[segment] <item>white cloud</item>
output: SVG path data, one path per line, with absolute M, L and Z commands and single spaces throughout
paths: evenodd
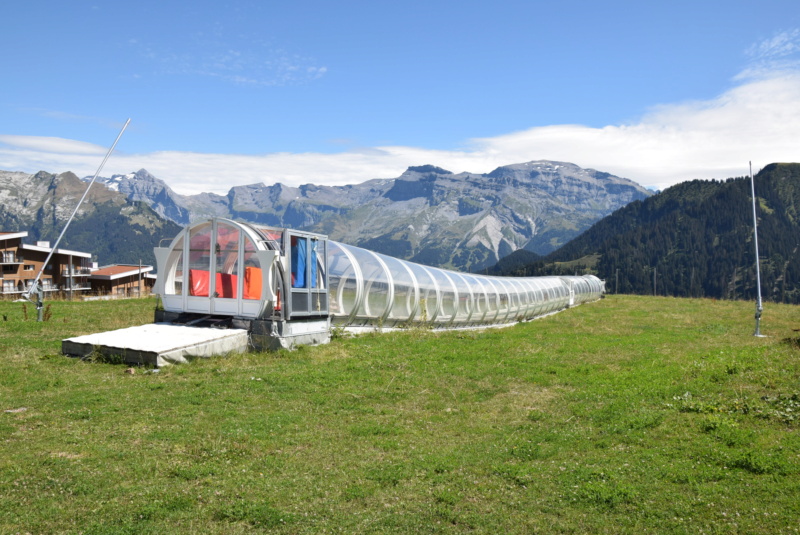
M 90 143 L 53 137 L 20 136 L 16 135 L 0 135 L 0 142 L 16 149 L 21 152 L 27 152 L 32 154 L 45 153 L 61 154 L 67 157 L 78 155 L 88 155 L 102 153 L 102 148 Z
M 395 178 L 411 165 L 433 164 L 454 171 L 488 172 L 501 165 L 544 159 L 565 161 L 626 177 L 646 186 L 661 189 L 682 181 L 746 175 L 751 160 L 755 171 L 771 162 L 800 162 L 800 68 L 787 68 L 800 37 L 800 31 L 786 33 L 754 48 L 757 59 L 736 80 L 737 85 L 713 99 L 656 106 L 634 123 L 594 128 L 578 125 L 541 126 L 496 137 L 470 139 L 466 149 L 447 151 L 401 146 L 372 147 L 331 154 L 309 153 L 280 153 L 253 155 L 158 152 L 146 154 L 113 154 L 102 174 L 127 173 L 143 167 L 183 194 L 207 191 L 225 194 L 231 186 L 263 182 L 269 184 L 279 181 L 289 185 L 355 183 L 374 178 Z M 67 139 L 0 135 L 0 169 L 34 172 L 42 169 L 54 172 L 70 170 L 80 175 L 91 175 L 107 148 Z M 781 65 L 763 63 L 762 58 L 781 56 Z
M 566 161 L 627 177 L 645 185 L 662 189 L 675 183 L 696 178 L 724 178 L 746 174 L 748 161 L 752 160 L 755 168 L 777 161 L 800 161 L 800 146 L 796 143 L 800 136 L 800 75 L 796 74 L 755 81 L 737 87 L 710 101 L 694 102 L 658 107 L 634 124 L 596 128 L 564 125 L 530 129 L 526 131 L 477 141 L 481 151 L 504 154 L 506 160 L 515 161 L 532 156 Z
M 191 36 L 175 48 L 163 48 L 136 40 L 129 40 L 128 44 L 143 58 L 156 67 L 158 72 L 177 75 L 191 75 L 219 79 L 239 85 L 259 86 L 263 87 L 307 84 L 322 77 L 327 73 L 327 67 L 321 65 L 313 58 L 286 51 L 250 34 L 237 34 L 235 39 L 230 35 L 216 33 L 212 36 L 203 34 Z
M 751 46 L 747 51 L 748 56 L 758 61 L 780 57 L 784 57 L 800 51 L 800 29 L 794 29 L 776 33 L 773 37 L 762 41 Z
M 760 79 L 772 77 L 779 73 L 790 73 L 800 71 L 800 61 L 798 57 L 800 50 L 800 29 L 778 32 L 772 37 L 755 44 L 746 51 L 746 55 L 750 58 L 750 63 L 736 78 L 737 80 Z

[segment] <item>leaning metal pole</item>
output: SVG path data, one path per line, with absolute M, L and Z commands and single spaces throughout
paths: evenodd
M 753 210 L 754 234 L 755 256 L 756 279 L 757 285 L 757 294 L 755 318 L 755 329 L 754 336 L 759 337 L 765 336 L 760 333 L 760 321 L 763 309 L 761 296 L 760 273 L 759 256 L 757 234 L 756 198 L 755 196 L 754 181 L 752 170 L 752 162 L 749 162 L 750 168 L 751 189 Z
M 37 309 L 37 319 L 40 323 L 43 319 L 42 317 L 43 299 L 43 290 L 40 285 L 43 272 L 57 248 L 66 231 L 86 197 L 89 191 L 117 144 L 130 122 L 130 117 L 125 123 L 114 142 L 107 152 L 101 163 L 76 206 L 72 214 L 66 223 L 54 245 L 52 247 L 46 259 L 42 265 L 29 289 L 23 294 L 22 298 L 29 301 L 32 294 L 36 293 L 37 297 L 36 305 Z M 72 284 L 72 278 L 68 284 Z

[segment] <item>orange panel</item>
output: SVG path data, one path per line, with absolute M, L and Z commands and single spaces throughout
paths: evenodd
M 244 293 L 244 299 L 257 300 L 261 298 L 262 292 L 262 270 L 259 268 L 248 266 L 245 269 L 245 281 L 243 293 Z
M 216 273 L 216 296 L 222 298 L 237 298 L 237 282 L 238 284 L 237 276 L 232 274 Z
M 209 271 L 201 270 L 189 269 L 189 279 L 190 291 L 189 295 L 194 296 L 203 296 L 208 297 L 209 293 Z

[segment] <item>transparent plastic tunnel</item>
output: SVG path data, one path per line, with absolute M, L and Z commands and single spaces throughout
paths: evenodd
M 337 242 L 328 241 L 328 271 L 330 310 L 334 323 L 354 327 L 362 326 L 401 327 L 422 324 L 439 329 L 506 324 L 524 321 L 559 311 L 568 307 L 599 299 L 604 291 L 604 282 L 592 275 L 515 278 L 486 276 L 452 271 L 417 264 Z
M 170 311 L 234 316 L 257 319 L 268 318 L 289 321 L 318 316 L 330 317 L 336 325 L 351 327 L 387 328 L 420 325 L 441 329 L 510 324 L 553 313 L 575 305 L 599 299 L 604 291 L 604 282 L 593 275 L 514 278 L 486 276 L 452 271 L 417 264 L 330 240 L 319 234 L 215 218 L 190 225 L 175 237 L 169 247 L 155 248 L 159 274 L 157 288 L 165 309 Z

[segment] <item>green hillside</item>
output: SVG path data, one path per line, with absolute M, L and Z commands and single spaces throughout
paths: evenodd
M 510 270 L 497 269 L 499 273 L 532 274 L 569 273 L 591 271 L 607 281 L 607 287 L 611 292 L 676 296 L 755 299 L 755 268 L 751 190 L 749 177 L 740 177 L 719 181 L 691 181 L 679 184 L 643 201 L 636 201 L 598 222 L 592 228 L 543 260 L 522 265 Z M 755 176 L 763 298 L 779 302 L 800 303 L 800 217 L 800 164 L 770 164 Z
M 0 340 L 4 368 L 0 383 L 0 533 L 240 534 L 247 533 L 480 533 L 793 534 L 800 516 L 800 471 L 798 318 L 796 306 L 767 304 L 761 328 L 768 338 L 753 338 L 752 302 L 615 295 L 532 322 L 504 329 L 442 333 L 416 330 L 343 339 L 293 352 L 257 353 L 200 360 L 154 372 L 58 356 L 61 338 L 151 321 L 154 301 L 52 302 L 50 322 L 26 321 L 21 303 L 0 302 L 5 335 Z
M 123 206 L 108 204 L 96 205 L 92 211 L 74 220 L 70 226 L 60 246 L 67 249 L 90 252 L 100 264 L 119 263 L 136 264 L 141 260 L 144 264 L 155 265 L 154 249 L 161 240 L 172 240 L 182 228 L 171 221 L 161 218 L 148 206 L 142 202 L 131 202 Z M 42 239 L 49 240 L 54 243 L 63 228 L 64 222 L 59 222 L 60 226 L 54 226 L 47 221 L 38 220 L 28 228 L 30 241 Z

